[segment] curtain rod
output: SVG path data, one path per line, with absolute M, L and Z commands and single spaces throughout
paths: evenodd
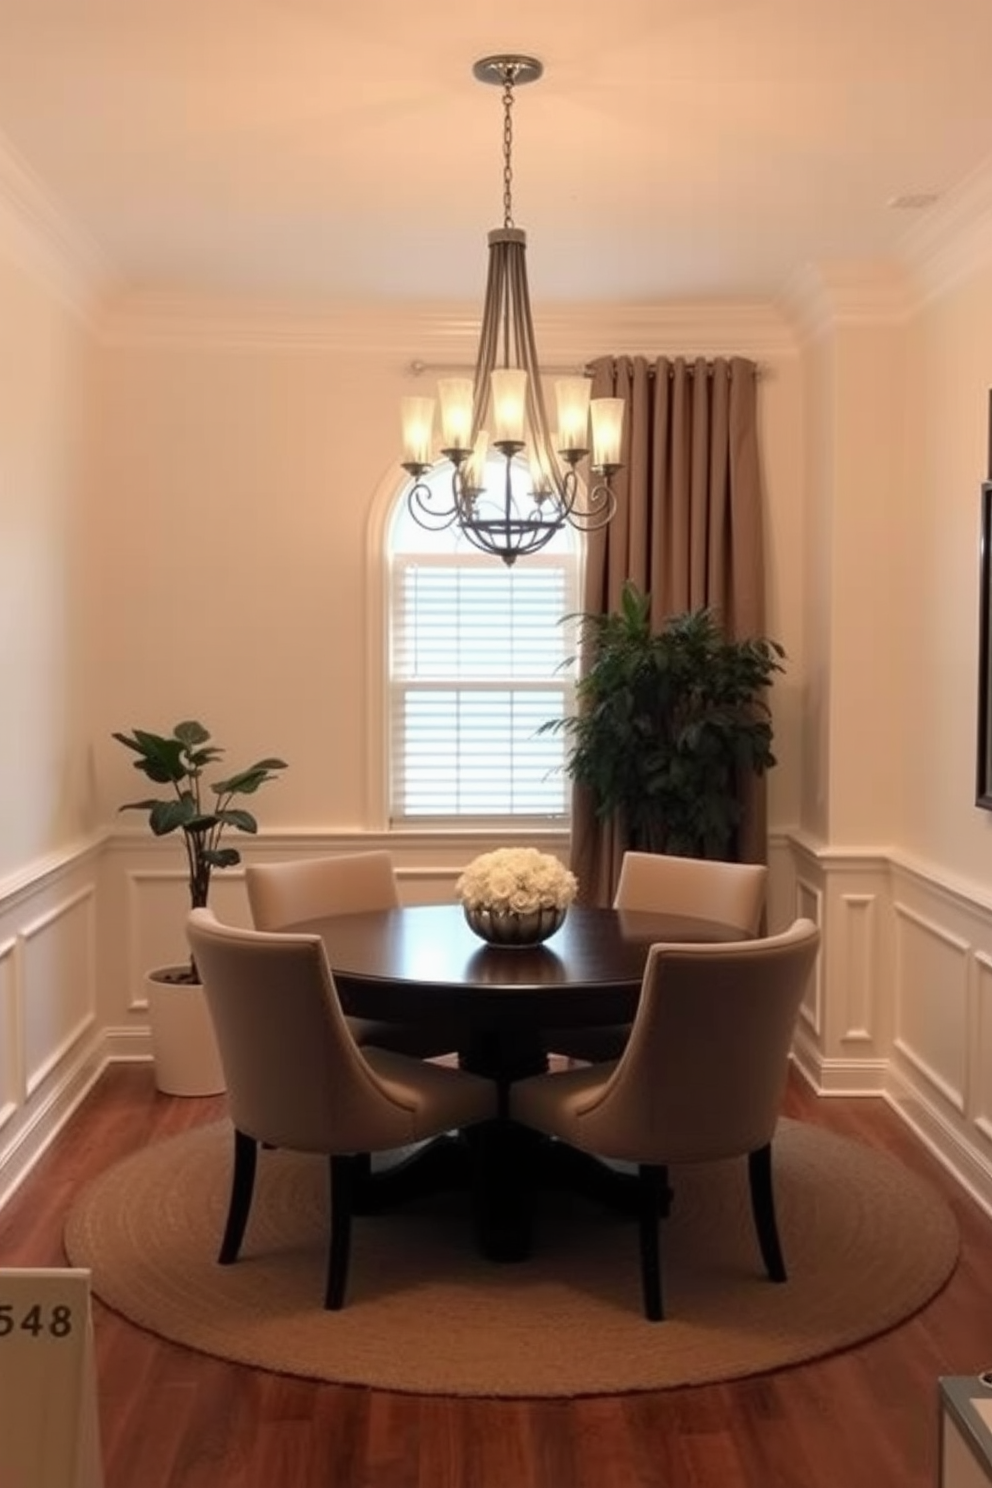
M 685 364 L 685 369 L 688 375 L 693 376 L 698 362 L 703 362 L 708 375 L 712 373 L 713 361 L 719 358 L 701 356 L 695 357 L 689 357 L 679 354 L 674 357 L 667 357 L 667 354 L 659 354 L 657 360 L 664 356 L 669 360 L 682 360 Z M 656 369 L 653 360 L 645 358 L 648 363 L 646 370 L 649 377 L 656 377 Z M 584 375 L 592 375 L 594 368 L 594 363 L 588 363 L 582 370 Z M 764 370 L 758 362 L 752 362 L 756 376 L 761 375 Z M 720 359 L 731 363 L 738 354 L 724 355 Z M 670 366 L 667 373 L 670 379 L 674 374 Z M 742 357 L 740 359 L 750 361 L 753 359 Z M 611 359 L 617 361 L 617 357 Z
M 463 373 L 474 370 L 474 364 L 466 363 L 430 363 L 417 359 L 409 361 L 406 370 L 411 374 L 418 377 L 427 374 Z M 563 376 L 578 376 L 587 375 L 588 368 L 578 365 L 546 365 L 541 368 L 546 375 Z
M 408 363 L 406 371 L 416 377 L 428 374 L 441 375 L 448 373 L 463 373 L 473 370 L 472 365 L 467 363 L 430 363 L 416 358 Z M 541 370 L 545 375 L 558 376 L 590 376 L 594 370 L 592 362 L 584 365 L 544 365 Z M 700 356 L 691 358 L 683 357 L 688 375 L 693 375 L 697 361 L 705 362 L 707 371 L 711 371 L 713 358 Z M 760 363 L 755 363 L 755 376 L 762 376 L 766 370 Z M 655 367 L 650 361 L 647 370 L 649 376 L 655 376 Z M 728 355 L 723 360 L 733 360 Z M 669 368 L 669 377 L 673 375 Z

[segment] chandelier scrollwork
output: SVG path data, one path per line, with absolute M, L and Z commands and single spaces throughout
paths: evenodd
M 503 85 L 504 224 L 489 234 L 489 265 L 475 378 L 443 378 L 438 389 L 441 407 L 441 455 L 452 466 L 450 500 L 422 478 L 434 468 L 434 397 L 403 398 L 404 468 L 413 479 L 407 498 L 412 517 L 422 526 L 436 531 L 456 524 L 471 544 L 511 565 L 519 558 L 543 548 L 566 523 L 586 532 L 606 526 L 617 510 L 612 478 L 620 468 L 623 400 L 614 398 L 591 399 L 591 380 L 586 376 L 563 377 L 555 381 L 557 426 L 553 436 L 546 411 L 525 267 L 526 234 L 512 223 L 512 111 L 514 86 L 540 78 L 544 67 L 535 58 L 502 55 L 481 59 L 472 69 L 479 80 Z M 492 449 L 504 460 L 498 490 L 486 486 L 486 471 Z M 578 467 L 588 457 L 591 480 L 582 482 Z M 529 475 L 522 471 L 526 453 Z

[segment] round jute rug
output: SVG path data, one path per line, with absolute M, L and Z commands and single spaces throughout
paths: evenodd
M 561 1396 L 639 1391 L 737 1378 L 821 1356 L 890 1328 L 924 1305 L 946 1281 L 956 1264 L 959 1234 L 949 1209 L 936 1193 L 889 1156 L 802 1123 L 783 1120 L 773 1147 L 778 1212 L 790 1280 L 781 1286 L 766 1280 L 752 1232 L 744 1161 L 673 1169 L 675 1203 L 663 1231 L 667 1321 L 648 1324 L 641 1314 L 636 1223 L 576 1197 L 545 1195 L 532 1259 L 508 1266 L 485 1261 L 472 1244 L 465 1194 L 445 1194 L 421 1205 L 355 1219 L 349 1297 L 340 1313 L 322 1309 L 327 1226 L 325 1160 L 281 1151 L 261 1152 L 254 1205 L 241 1261 L 226 1268 L 214 1262 L 226 1210 L 232 1137 L 226 1122 L 203 1127 L 143 1150 L 107 1171 L 84 1191 L 68 1218 L 64 1244 L 71 1264 L 91 1268 L 94 1292 L 109 1306 L 156 1334 L 202 1351 L 272 1371 L 407 1392 L 497 1396 Z

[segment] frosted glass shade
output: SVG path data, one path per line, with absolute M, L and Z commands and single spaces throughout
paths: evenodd
M 592 431 L 592 465 L 597 468 L 621 465 L 620 455 L 622 438 L 624 401 L 619 398 L 598 398 L 591 402 L 590 408 Z
M 591 380 L 585 376 L 558 379 L 555 384 L 558 420 L 558 434 L 556 446 L 559 450 L 582 451 L 588 449 L 588 436 Z
M 527 375 L 525 371 L 514 368 L 494 369 L 490 378 L 493 422 L 492 440 L 497 445 L 503 442 L 524 443 L 524 438 Z
M 403 447 L 403 463 L 424 466 L 429 466 L 433 458 L 432 450 L 435 398 L 417 396 L 401 398 L 401 416 Z
M 473 418 L 473 385 L 471 380 L 463 378 L 442 378 L 438 383 L 441 413 L 442 437 L 442 448 L 463 450 L 472 448 L 471 434 Z

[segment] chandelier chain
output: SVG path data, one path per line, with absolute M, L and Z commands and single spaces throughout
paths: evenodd
M 504 79 L 503 92 L 504 117 L 503 144 L 504 167 L 503 172 L 503 184 L 504 228 L 509 229 L 513 227 L 512 206 L 512 148 L 513 138 L 512 115 L 514 81 L 512 73 L 508 71 Z

